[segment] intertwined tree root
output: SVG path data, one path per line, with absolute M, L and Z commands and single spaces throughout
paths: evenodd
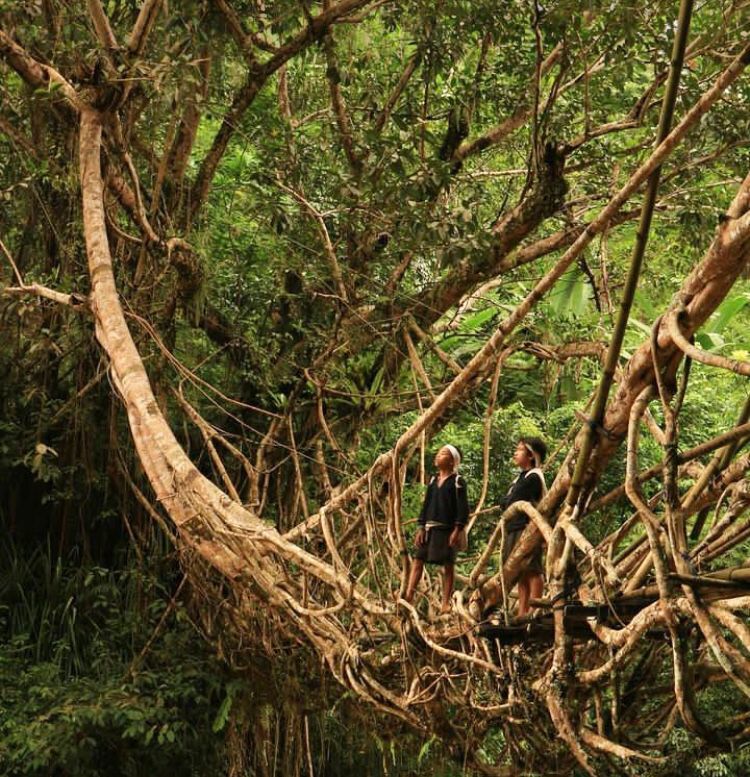
M 284 536 L 243 505 L 235 489 L 221 490 L 195 468 L 178 443 L 155 402 L 142 362 L 128 331 L 115 288 L 105 230 L 99 157 L 102 126 L 95 110 L 81 110 L 80 155 L 86 239 L 92 285 L 91 303 L 99 340 L 110 358 L 113 381 L 124 402 L 138 454 L 160 507 L 176 525 L 178 542 L 192 549 L 230 582 L 238 630 L 242 628 L 242 613 L 262 607 L 283 621 L 284 629 L 315 649 L 338 682 L 379 710 L 414 729 L 437 734 L 470 764 L 490 774 L 513 768 L 484 763 L 480 748 L 488 736 L 502 730 L 503 749 L 494 762 L 542 764 L 554 738 L 566 745 L 558 763 L 574 758 L 587 773 L 595 773 L 597 759 L 657 759 L 659 746 L 678 719 L 705 741 L 718 745 L 745 736 L 743 719 L 730 716 L 720 730 L 710 732 L 699 716 L 694 697 L 708 682 L 728 681 L 747 694 L 750 689 L 750 632 L 743 619 L 750 597 L 743 594 L 747 569 L 700 572 L 701 563 L 719 559 L 748 536 L 746 476 L 750 455 L 729 462 L 735 445 L 750 435 L 746 422 L 686 455 L 675 454 L 680 391 L 673 405 L 664 387 L 664 374 L 676 371 L 684 345 L 674 328 L 693 329 L 722 295 L 711 284 L 725 288 L 747 262 L 749 177 L 744 183 L 704 261 L 684 285 L 678 313 L 667 317 L 653 339 L 634 356 L 618 393 L 636 397 L 627 406 L 628 457 L 625 490 L 635 509 L 633 518 L 595 547 L 582 532 L 580 509 L 558 508 L 570 474 L 564 466 L 539 510 L 524 502 L 509 507 L 466 580 L 452 616 L 434 622 L 392 594 L 406 579 L 405 543 L 400 523 L 400 490 L 414 441 L 492 360 L 498 344 L 493 341 L 461 372 L 390 452 L 380 456 L 371 469 Z M 487 608 L 498 606 L 517 576 L 524 558 L 543 536 L 547 544 L 548 618 L 528 625 L 528 641 L 510 649 L 476 630 Z M 639 484 L 650 474 L 638 472 L 638 436 L 643 413 L 659 395 L 668 423 L 663 433 L 665 498 L 647 503 Z M 501 538 L 503 522 L 520 510 L 531 518 L 530 529 L 501 572 L 488 578 L 485 571 Z M 718 458 L 710 473 L 682 497 L 677 490 L 680 464 L 713 450 Z M 714 525 L 696 546 L 687 547 L 687 521 L 703 508 L 719 503 Z M 611 454 L 625 408 L 613 404 L 597 459 Z M 193 409 L 189 415 L 210 441 L 217 436 Z M 747 364 L 718 364 L 747 374 Z M 645 586 L 652 566 L 656 583 Z M 659 352 L 659 364 L 654 370 L 652 353 Z

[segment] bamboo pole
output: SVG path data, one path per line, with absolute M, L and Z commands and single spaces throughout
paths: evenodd
M 585 473 L 598 431 L 601 427 L 610 390 L 619 358 L 626 328 L 639 279 L 658 191 L 661 169 L 659 164 L 649 177 L 642 211 L 617 321 L 606 357 L 605 364 L 590 416 L 584 430 L 584 436 L 566 501 L 570 509 L 576 504 L 581 493 Z M 672 121 L 693 7 L 693 0 L 681 0 L 677 29 L 673 45 L 670 74 L 664 95 L 655 146 L 659 146 L 669 134 Z

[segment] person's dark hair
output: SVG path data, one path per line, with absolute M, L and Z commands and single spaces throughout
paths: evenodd
M 533 436 L 524 436 L 519 438 L 519 441 L 523 443 L 530 448 L 538 458 L 538 463 L 540 464 L 544 462 L 547 454 L 547 446 L 541 438 Z

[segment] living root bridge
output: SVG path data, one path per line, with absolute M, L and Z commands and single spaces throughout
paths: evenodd
M 91 303 L 98 339 L 109 358 L 113 382 L 122 397 L 138 454 L 159 503 L 168 511 L 183 541 L 231 583 L 240 610 L 260 600 L 282 616 L 291 632 L 304 636 L 339 682 L 377 709 L 420 731 L 440 730 L 477 768 L 491 770 L 477 755 L 482 738 L 498 724 L 504 728 L 509 749 L 524 741 L 543 763 L 549 742 L 530 740 L 514 716 L 522 714 L 534 676 L 537 699 L 549 709 L 549 718 L 534 717 L 551 739 L 562 729 L 571 752 L 591 771 L 591 757 L 651 757 L 612 740 L 618 736 L 598 716 L 595 729 L 584 723 L 589 713 L 599 709 L 601 695 L 620 674 L 647 661 L 656 668 L 671 655 L 671 648 L 661 643 L 644 646 L 641 638 L 649 629 L 669 627 L 663 606 L 690 624 L 699 607 L 701 629 L 718 663 L 701 649 L 696 656 L 694 673 L 715 677 L 717 669 L 743 687 L 748 673 L 746 628 L 734 613 L 742 611 L 748 601 L 731 588 L 719 592 L 708 606 L 698 603 L 688 582 L 682 596 L 653 600 L 620 629 L 606 621 L 592 627 L 596 638 L 578 649 L 576 674 L 568 681 L 569 693 L 561 698 L 544 681 L 548 658 L 540 656 L 541 664 L 524 669 L 506 652 L 495 653 L 473 630 L 476 622 L 459 598 L 456 620 L 447 630 L 428 628 L 413 608 L 402 604 L 400 610 L 366 588 L 351 573 L 352 566 L 370 563 L 358 543 L 344 547 L 337 542 L 333 515 L 381 470 L 389 474 L 399 451 L 383 455 L 367 476 L 339 495 L 303 529 L 282 536 L 201 474 L 187 457 L 158 408 L 141 359 L 127 327 L 115 285 L 104 220 L 100 158 L 102 119 L 95 110 L 85 109 L 80 112 L 80 161 L 86 247 L 92 284 Z M 584 606 L 605 607 L 618 579 L 627 579 L 626 570 L 610 563 L 601 550 L 594 550 L 573 522 L 565 524 L 564 535 L 587 555 L 581 569 L 587 579 L 579 589 Z M 332 564 L 301 548 L 292 539 L 316 530 L 321 525 Z M 685 678 L 674 692 L 666 690 L 659 696 L 665 716 L 678 704 L 687 711 Z M 638 713 L 616 690 L 618 731 L 634 724 Z M 520 503 L 500 519 L 524 509 L 552 543 L 555 538 L 542 513 Z M 641 724 L 641 732 L 662 728 L 662 716 Z M 646 671 L 641 678 L 631 677 L 629 682 L 648 685 L 653 676 Z M 609 584 L 587 572 L 605 571 Z M 713 623 L 717 623 L 735 637 L 721 636 Z M 468 370 L 456 379 L 458 387 L 470 377 Z M 394 548 L 385 548 L 384 560 L 392 559 Z M 399 576 L 399 566 L 391 566 L 390 577 Z M 372 520 L 365 501 L 365 524 Z M 429 424 L 423 417 L 416 433 Z M 455 710 L 448 725 L 447 707 Z M 446 405 L 454 396 L 450 393 L 442 397 Z M 718 262 L 723 253 L 710 254 Z
M 483 734 L 498 716 L 504 716 L 508 708 L 500 704 L 494 717 L 483 712 L 483 699 L 493 696 L 493 678 L 506 673 L 492 661 L 483 642 L 469 633 L 449 647 L 426 631 L 415 611 L 408 609 L 408 621 L 398 617 L 392 605 L 387 605 L 358 584 L 339 563 L 328 564 L 284 538 L 204 477 L 186 456 L 159 409 L 142 362 L 127 327 L 115 285 L 105 226 L 100 158 L 102 123 L 98 112 L 88 108 L 80 112 L 80 162 L 86 248 L 92 285 L 90 300 L 98 339 L 109 358 L 113 382 L 122 398 L 140 460 L 159 503 L 168 511 L 183 542 L 231 581 L 240 608 L 262 599 L 276 612 L 321 655 L 337 680 L 380 710 L 421 731 L 444 725 L 445 705 L 460 705 L 460 714 L 453 724 Z M 402 643 L 411 657 L 406 674 L 396 673 L 385 659 L 390 653 L 374 650 L 382 641 L 395 647 Z M 425 698 L 440 699 L 440 703 L 425 705 Z M 293 565 L 299 573 L 288 572 Z
M 115 109 L 96 110 L 58 71 L 33 59 L 11 38 L 0 30 L 0 54 L 33 88 L 56 82 L 68 112 L 80 118 L 79 157 L 85 238 L 91 285 L 90 305 L 98 340 L 109 359 L 113 385 L 121 396 L 138 456 L 158 504 L 171 516 L 181 543 L 228 580 L 239 631 L 260 601 L 290 634 L 314 650 L 337 681 L 379 711 L 416 731 L 437 732 L 458 759 L 490 774 L 508 771 L 482 762 L 482 744 L 502 730 L 502 750 L 494 760 L 544 770 L 551 761 L 550 748 L 562 772 L 569 772 L 573 759 L 592 774 L 599 759 L 650 759 L 650 746 L 679 719 L 705 741 L 718 742 L 698 716 L 694 696 L 707 682 L 731 682 L 745 694 L 750 686 L 750 634 L 747 623 L 746 567 L 702 574 L 698 566 L 705 558 L 717 562 L 750 536 L 745 482 L 750 456 L 733 457 L 748 432 L 746 415 L 734 430 L 696 447 L 693 457 L 716 450 L 718 457 L 687 495 L 678 493 L 678 465 L 688 463 L 688 452 L 677 454 L 679 414 L 687 380 L 684 376 L 675 397 L 665 387 L 675 381 L 684 353 L 711 366 L 747 375 L 747 366 L 710 358 L 690 344 L 689 337 L 706 320 L 747 265 L 750 236 L 750 175 L 741 185 L 703 261 L 683 284 L 678 299 L 627 365 L 615 399 L 609 405 L 585 485 L 592 488 L 602 467 L 629 435 L 627 494 L 635 512 L 626 524 L 595 547 L 580 528 L 587 506 L 556 514 L 568 491 L 575 447 L 540 509 L 520 503 L 501 516 L 489 546 L 472 570 L 451 618 L 430 626 L 414 607 L 393 603 L 393 590 L 405 582 L 404 537 L 401 525 L 400 491 L 409 457 L 457 403 L 490 376 L 496 392 L 504 358 L 519 346 L 509 339 L 537 303 L 590 244 L 622 216 L 622 208 L 738 78 L 750 60 L 750 44 L 743 49 L 591 222 L 568 233 L 562 256 L 466 366 L 446 362 L 455 375 L 390 451 L 383 453 L 366 472 L 338 492 L 329 484 L 330 500 L 283 536 L 243 503 L 227 475 L 225 493 L 199 471 L 182 448 L 161 411 L 125 319 L 115 283 L 105 217 L 101 164 L 103 135 L 116 148 L 123 136 Z M 549 604 L 575 601 L 567 623 L 561 607 L 553 611 L 550 648 L 532 654 L 494 649 L 476 631 L 483 607 L 498 604 L 517 577 L 524 559 L 542 535 L 548 541 L 548 575 L 557 587 Z M 666 422 L 658 432 L 665 460 L 652 475 L 663 473 L 665 498 L 646 500 L 639 491 L 638 434 L 650 402 L 660 401 Z M 245 50 L 251 65 L 246 84 L 238 93 L 192 186 L 198 209 L 244 110 L 263 84 L 254 61 Z M 341 16 L 368 4 L 348 0 L 328 7 L 312 26 L 275 51 L 262 70 L 264 79 Z M 109 184 L 143 235 L 129 242 L 166 244 L 148 220 L 132 162 L 126 164 L 133 186 L 113 173 Z M 506 521 L 516 512 L 525 512 L 533 525 L 499 575 L 485 578 Z M 715 507 L 718 520 L 692 548 L 687 544 L 686 525 L 700 509 Z M 321 213 L 312 210 L 337 287 L 347 281 Z M 159 2 L 146 3 L 128 47 L 141 52 Z M 569 622 L 575 610 L 603 615 L 590 623 L 591 637 L 574 646 Z M 298 482 L 302 478 L 291 415 L 272 419 L 267 438 L 288 431 Z M 92 3 L 96 35 L 110 48 L 114 35 L 99 3 Z M 404 339 L 415 372 L 429 389 L 430 377 L 419 359 L 419 348 L 409 333 Z M 741 720 L 728 720 L 720 734 L 732 744 L 747 738 Z M 187 414 L 210 442 L 212 427 L 184 404 Z M 346 127 L 343 91 L 335 94 L 339 127 Z M 61 298 L 20 281 L 20 292 Z M 417 323 L 410 329 L 422 344 L 430 336 Z M 642 637 L 657 630 L 670 638 L 650 643 Z M 221 2 L 224 15 L 233 20 L 230 4 Z M 630 539 L 634 527 L 643 527 L 643 536 Z M 622 601 L 639 603 L 625 614 Z M 647 714 L 638 699 L 649 694 Z M 221 458 L 212 459 L 221 477 Z

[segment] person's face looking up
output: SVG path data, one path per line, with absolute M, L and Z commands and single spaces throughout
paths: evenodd
M 453 455 L 447 447 L 443 447 L 438 450 L 434 462 L 437 468 L 443 471 L 452 471 L 454 467 L 454 462 Z
M 526 470 L 532 468 L 534 465 L 534 460 L 531 453 L 523 442 L 519 441 L 513 455 L 513 462 L 522 469 Z

